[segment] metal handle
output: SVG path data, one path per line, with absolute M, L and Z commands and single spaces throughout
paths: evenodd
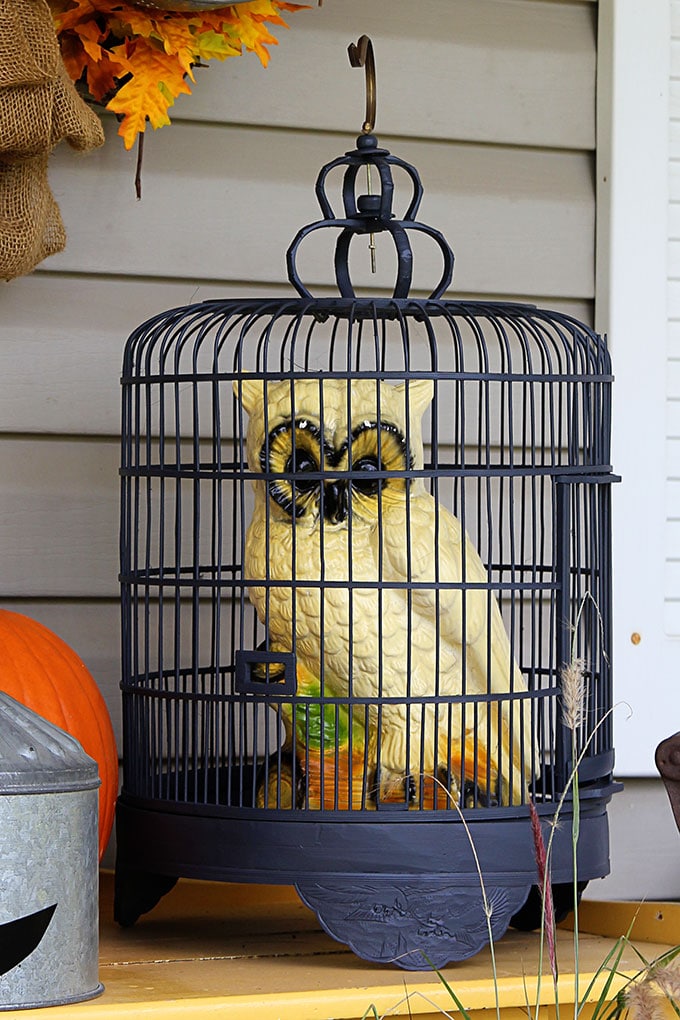
M 362 126 L 362 133 L 367 134 L 374 130 L 376 117 L 376 79 L 374 53 L 371 40 L 367 35 L 362 35 L 356 44 L 352 43 L 347 49 L 351 67 L 365 67 L 366 103 L 365 121 Z

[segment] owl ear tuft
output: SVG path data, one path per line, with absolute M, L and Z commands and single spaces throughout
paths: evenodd
M 434 394 L 434 385 L 432 380 L 428 379 L 421 379 L 397 384 L 395 390 L 401 394 L 406 402 L 406 389 L 408 386 L 408 397 L 410 413 L 413 417 L 421 417 L 429 405 L 432 401 Z
M 264 382 L 260 379 L 241 378 L 233 381 L 233 390 L 236 397 L 241 400 L 242 405 L 248 414 L 252 416 L 254 410 L 258 405 L 262 407 L 264 398 Z

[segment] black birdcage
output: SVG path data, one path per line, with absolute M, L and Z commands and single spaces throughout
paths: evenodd
M 565 896 L 608 871 L 607 805 L 614 787 L 611 725 L 610 360 L 603 339 L 569 316 L 518 304 L 444 300 L 454 258 L 440 233 L 415 221 L 422 189 L 415 169 L 379 147 L 368 123 L 354 150 L 322 169 L 316 188 L 324 219 L 301 230 L 288 251 L 289 277 L 298 297 L 210 301 L 162 313 L 136 330 L 126 346 L 123 375 L 122 528 L 124 783 L 118 806 L 117 917 L 130 924 L 180 876 L 292 884 L 329 932 L 363 957 L 417 968 L 469 956 L 512 924 L 533 926 L 536 872 L 529 803 L 547 828 L 558 808 L 565 825 L 552 828 L 552 882 Z M 350 270 L 352 240 L 390 236 L 396 252 L 396 285 L 390 298 L 357 297 Z M 314 299 L 299 278 L 296 256 L 316 231 L 335 236 L 334 261 L 339 297 Z M 413 231 L 436 247 L 444 263 L 441 278 L 430 298 L 410 297 Z M 576 766 L 580 808 L 577 876 L 573 876 L 571 820 Z M 334 169 L 344 170 L 339 217 L 326 193 Z M 409 186 L 405 213 L 392 211 L 396 176 Z M 374 194 L 357 194 L 368 171 Z

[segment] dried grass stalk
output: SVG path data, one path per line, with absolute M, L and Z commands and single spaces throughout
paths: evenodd
M 585 677 L 586 664 L 583 658 L 574 658 L 571 662 L 564 666 L 561 673 L 562 689 L 562 711 L 563 721 L 566 727 L 574 733 L 583 725 L 585 717 L 586 684 Z
M 625 998 L 630 1020 L 664 1020 L 665 1016 L 664 1005 L 665 1001 L 654 988 L 646 976 L 643 980 L 633 983 L 626 991 Z

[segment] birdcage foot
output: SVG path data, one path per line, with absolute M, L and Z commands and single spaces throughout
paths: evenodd
M 544 917 L 541 890 L 535 884 L 531 889 L 525 903 L 511 919 L 511 926 L 521 931 L 531 931 L 539 928 Z M 574 896 L 574 882 L 552 884 L 553 904 L 556 924 L 562 921 L 574 910 L 575 904 L 579 903 L 583 892 L 588 884 L 587 880 L 576 883 L 576 900 Z
M 296 883 L 296 888 L 303 902 L 315 912 L 324 930 L 335 939 L 347 945 L 359 956 L 370 961 L 394 964 L 408 970 L 426 970 L 471 957 L 505 933 L 512 917 L 526 901 L 531 884 L 486 887 L 486 905 L 479 885 L 461 886 L 447 880 L 412 877 L 394 881 L 368 876 L 364 881 L 346 880 Z
M 129 927 L 135 924 L 139 917 L 153 909 L 165 894 L 172 890 L 179 878 L 147 871 L 128 868 L 117 861 L 115 880 L 114 903 L 114 920 L 123 927 Z
M 300 808 L 304 806 L 306 790 L 306 775 L 299 761 L 289 752 L 271 755 L 268 761 L 260 767 L 258 774 L 256 803 L 258 808 L 279 808 L 283 809 Z
M 394 806 L 407 808 L 416 802 L 416 784 L 413 776 L 399 771 L 395 771 L 382 767 L 376 771 L 375 779 L 372 784 L 376 805 L 378 807 Z
M 464 785 L 462 801 L 465 808 L 484 807 L 496 807 L 499 803 L 499 795 L 497 791 L 488 790 L 476 783 L 471 781 L 466 781 Z

